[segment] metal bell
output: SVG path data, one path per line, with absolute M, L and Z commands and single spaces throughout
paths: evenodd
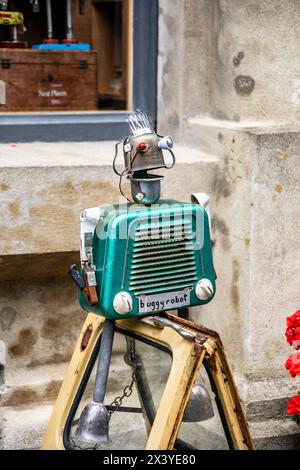
M 93 394 L 93 400 L 85 406 L 80 416 L 74 437 L 83 442 L 92 444 L 109 443 L 109 415 L 107 409 L 104 404 L 104 401 L 106 390 L 114 335 L 114 321 L 112 320 L 106 319 L 104 325 L 101 339 L 99 355 Z
M 183 418 L 183 422 L 199 422 L 204 421 L 210 419 L 214 417 L 214 413 L 210 396 L 208 392 L 205 387 L 199 384 L 193 386 L 191 394 L 186 408 L 184 414 Z
M 76 430 L 75 435 L 76 439 L 86 443 L 96 444 L 105 443 L 109 443 L 109 419 L 108 412 L 104 404 L 95 402 L 93 401 L 85 406 L 80 416 Z

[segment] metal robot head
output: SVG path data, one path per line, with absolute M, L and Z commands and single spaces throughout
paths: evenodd
M 175 163 L 175 156 L 172 150 L 173 146 L 173 139 L 169 136 L 163 137 L 158 135 L 153 129 L 152 119 L 150 115 L 140 110 L 130 113 L 128 118 L 129 130 L 129 134 L 123 141 L 124 165 L 124 169 L 121 174 L 116 170 L 115 163 L 117 155 L 117 150 L 113 166 L 115 172 L 121 177 L 126 176 L 130 181 L 133 200 L 137 203 L 148 205 L 155 203 L 160 198 L 160 183 L 164 176 L 148 174 L 148 171 L 163 168 L 171 169 Z M 169 151 L 172 157 L 172 162 L 170 166 L 167 166 L 164 159 L 163 150 Z

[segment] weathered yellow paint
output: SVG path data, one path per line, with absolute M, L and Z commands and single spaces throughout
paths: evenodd
M 241 404 L 225 355 L 221 342 L 217 334 L 196 324 L 171 315 L 166 316 L 190 331 L 208 339 L 202 344 L 182 338 L 177 332 L 167 327 L 159 329 L 147 323 L 134 319 L 118 321 L 116 326 L 123 330 L 165 346 L 172 351 L 173 359 L 171 371 L 152 427 L 147 441 L 146 450 L 160 450 L 173 449 L 176 438 L 191 391 L 201 366 L 204 361 L 212 374 L 229 428 L 234 448 L 242 450 L 253 449 L 253 445 Z M 42 449 L 64 449 L 63 438 L 64 427 L 73 402 L 94 348 L 101 333 L 104 319 L 93 314 L 88 314 L 76 346 L 67 372 L 56 402 L 42 445 Z M 92 325 L 92 333 L 88 345 L 85 350 L 81 352 L 81 343 L 84 333 L 89 325 Z
M 42 445 L 42 449 L 46 449 L 55 450 L 64 449 L 63 440 L 63 431 L 69 412 L 89 361 L 93 350 L 101 333 L 104 320 L 104 318 L 89 314 L 84 324 L 78 340 L 68 369 L 62 385 L 54 408 L 50 420 Z M 92 325 L 93 330 L 87 348 L 81 352 L 81 344 L 82 338 L 86 330 L 89 325 Z

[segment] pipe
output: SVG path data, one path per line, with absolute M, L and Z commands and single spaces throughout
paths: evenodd
M 101 337 L 101 341 L 98 362 L 97 366 L 96 377 L 94 387 L 93 398 L 94 402 L 103 403 L 107 386 L 108 375 L 112 351 L 113 340 L 114 336 L 115 326 L 115 322 L 112 320 L 106 319 L 104 324 L 103 331 Z
M 12 27 L 12 42 L 17 42 L 18 40 L 18 34 L 17 27 L 18 26 L 14 25 Z
M 71 0 L 66 0 L 66 37 L 69 41 L 70 40 L 74 39 L 73 35 L 73 31 L 72 12 L 72 7 Z
M 52 7 L 51 0 L 47 0 L 46 2 L 47 14 L 47 35 L 48 39 L 52 39 L 53 37 L 53 31 L 52 12 Z

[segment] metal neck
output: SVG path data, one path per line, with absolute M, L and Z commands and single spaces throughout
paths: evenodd
M 150 205 L 155 203 L 159 200 L 161 191 L 161 181 L 164 177 L 159 175 L 139 174 L 135 173 L 134 175 L 130 177 L 131 185 L 131 191 L 133 200 L 137 203 L 146 205 Z

